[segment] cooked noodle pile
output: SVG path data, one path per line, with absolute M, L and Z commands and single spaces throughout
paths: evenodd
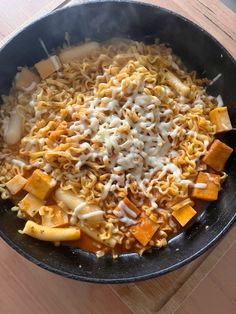
M 195 72 L 187 73 L 180 61 L 167 46 L 157 44 L 147 45 L 143 43 L 123 40 L 102 44 L 85 57 L 63 64 L 62 68 L 39 83 L 34 93 L 24 93 L 13 88 L 9 96 L 4 97 L 4 103 L 1 109 L 1 141 L 0 190 L 4 199 L 9 198 L 10 194 L 6 188 L 5 184 L 19 173 L 27 179 L 35 169 L 40 169 L 52 178 L 52 185 L 79 197 L 86 206 L 94 206 L 95 210 L 80 213 L 82 206 L 78 206 L 73 210 L 57 199 L 53 192 L 44 205 L 57 204 L 68 216 L 67 228 L 71 225 L 80 227 L 81 231 L 102 243 L 97 249 L 103 252 L 119 247 L 123 250 L 143 251 L 151 247 L 161 247 L 167 244 L 167 237 L 178 229 L 176 221 L 172 216 L 173 206 L 184 201 L 188 204 L 193 205 L 189 192 L 194 185 L 198 172 L 206 170 L 206 166 L 200 158 L 206 154 L 209 144 L 214 140 L 215 128 L 209 118 L 209 112 L 217 106 L 214 98 L 207 95 L 203 86 L 206 81 L 197 79 Z M 8 145 L 3 141 L 4 131 L 13 111 L 22 117 L 24 122 L 24 133 L 22 139 L 15 145 Z M 137 240 L 135 228 L 144 217 L 156 226 L 152 236 L 147 243 Z M 16 206 L 19 216 L 41 224 L 42 209 L 32 218 Z

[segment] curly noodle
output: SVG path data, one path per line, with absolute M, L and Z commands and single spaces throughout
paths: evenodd
M 160 247 L 167 244 L 167 237 L 176 230 L 176 224 L 171 215 L 171 205 L 189 197 L 189 182 L 194 182 L 202 163 L 201 158 L 206 152 L 208 145 L 214 140 L 215 126 L 210 122 L 209 113 L 215 106 L 215 99 L 207 95 L 203 86 L 206 81 L 197 79 L 195 72 L 187 73 L 180 60 L 166 46 L 158 44 L 147 45 L 143 43 L 129 40 L 101 43 L 98 49 L 85 57 L 62 65 L 61 69 L 39 83 L 36 90 L 31 94 L 20 92 L 13 88 L 9 96 L 4 96 L 4 103 L 0 110 L 1 120 L 1 138 L 3 139 L 5 125 L 14 109 L 24 118 L 24 135 L 17 145 L 9 146 L 2 140 L 0 167 L 0 190 L 3 199 L 11 196 L 4 185 L 17 174 L 29 176 L 35 168 L 46 171 L 64 191 L 70 191 L 89 202 L 97 204 L 105 211 L 105 221 L 98 225 L 101 240 L 109 241 L 113 236 L 127 251 L 135 247 L 140 253 L 152 246 Z M 145 246 L 139 244 L 129 230 L 129 226 L 114 215 L 117 204 L 126 196 L 146 214 L 155 218 L 159 227 L 151 242 Z M 183 95 L 170 81 L 167 75 L 171 71 L 182 83 L 189 92 Z M 22 161 L 22 165 L 14 164 L 14 160 Z M 67 213 L 71 215 L 71 210 L 67 209 Z

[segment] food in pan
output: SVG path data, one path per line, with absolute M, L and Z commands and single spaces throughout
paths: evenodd
M 167 245 L 168 238 L 198 216 L 197 200 L 214 201 L 218 199 L 222 182 L 228 177 L 224 171 L 225 164 L 233 149 L 215 137 L 219 134 L 232 129 L 227 107 L 222 102 L 206 93 L 207 79 L 198 79 L 195 72 L 188 73 L 180 59 L 165 45 L 157 43 L 150 45 L 129 40 L 113 40 L 106 43 L 89 42 L 73 47 L 63 48 L 44 60 L 37 62 L 33 68 L 19 68 L 9 95 L 4 97 L 1 109 L 1 141 L 0 192 L 3 199 L 11 198 L 15 204 L 12 209 L 17 212 L 17 216 L 26 220 L 25 227 L 20 232 L 41 240 L 58 243 L 69 243 L 94 252 L 99 256 L 111 252 L 115 258 L 119 252 L 137 252 L 141 254 L 146 250 Z

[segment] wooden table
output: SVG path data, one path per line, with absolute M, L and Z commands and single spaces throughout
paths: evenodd
M 236 254 L 236 228 L 234 227 L 216 247 L 190 264 L 176 271 L 162 277 L 135 284 L 117 285 L 97 285 L 78 282 L 64 278 L 41 269 L 26 260 L 0 240 L 0 314 L 55 314 L 92 313 L 96 314 L 117 313 L 135 313 L 139 314 L 143 313 L 214 314 L 228 314 L 235 313 L 236 305 L 236 274 L 235 270 Z M 222 3 L 217 0 L 168 0 L 154 0 L 149 1 L 178 12 L 199 24 L 215 36 L 236 58 L 236 15 Z M 25 24 L 61 5 L 65 5 L 69 1 L 49 0 L 30 1 L 26 0 L 0 0 L 0 38 L 2 42 L 20 27 Z

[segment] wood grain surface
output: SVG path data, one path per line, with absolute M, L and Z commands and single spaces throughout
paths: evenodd
M 225 252 L 223 257 L 216 261 L 216 263 L 206 275 L 206 270 L 199 268 L 195 274 L 202 274 L 206 276 L 199 282 L 198 278 L 192 292 L 183 302 L 177 309 L 176 314 L 190 314 L 208 313 L 221 314 L 223 313 L 228 314 L 235 313 L 236 305 L 236 273 L 232 270 L 235 268 L 236 254 L 236 246 L 235 241 L 228 244 L 230 248 Z M 210 260 L 202 265 L 203 267 L 209 265 Z M 171 307 L 169 312 L 168 309 L 166 313 L 171 312 Z M 208 258 L 214 257 L 214 254 Z M 193 277 L 189 280 L 193 281 Z M 233 240 L 235 240 L 235 233 Z M 171 299 L 169 305 L 171 304 Z
M 66 1 L 58 0 L 20 0 L 22 1 L 16 0 L 0 0 L 0 45 L 2 44 L 16 32 L 21 28 L 28 24 L 32 21 L 48 13 L 63 4 Z
M 193 314 L 230 314 L 235 312 L 236 304 L 236 275 L 235 271 L 236 253 L 236 228 L 234 227 L 216 247 L 190 264 L 162 277 L 134 284 L 118 285 L 99 285 L 83 283 L 63 278 L 39 268 L 26 260 L 0 240 L 0 314 L 45 314 L 104 313 L 130 313 Z M 236 57 L 236 14 L 218 0 L 152 0 L 147 2 L 151 2 L 179 13 L 199 24 L 216 38 Z M 79 1 L 19 0 L 0 0 L 0 39 L 2 43 L 24 25 L 61 5 L 70 5 Z
M 0 262 L 0 313 L 3 314 L 61 314 L 92 313 L 96 314 L 111 313 L 117 314 L 122 313 L 127 314 L 132 312 L 108 286 L 83 283 L 64 278 L 42 269 L 23 258 L 1 241 L 0 244 L 1 255 Z

